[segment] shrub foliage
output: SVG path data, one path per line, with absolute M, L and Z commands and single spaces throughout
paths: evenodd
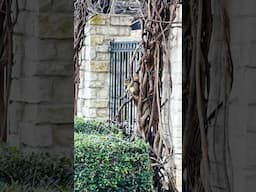
M 92 120 L 86 120 L 86 122 L 83 118 L 77 117 L 75 117 L 74 125 L 75 131 L 76 133 L 93 134 L 106 134 L 113 133 L 117 131 L 113 126 L 111 126 L 104 122 Z
M 46 153 L 38 153 L 24 154 L 20 152 L 14 148 L 3 146 L 0 151 L 0 182 L 2 183 L 11 184 L 16 183 L 19 185 L 36 187 L 37 186 L 43 186 L 41 187 L 50 186 L 70 186 L 73 182 L 73 173 L 72 164 L 70 160 L 63 157 L 50 155 Z
M 75 173 L 75 191 L 78 192 L 82 191 L 87 192 L 115 191 L 116 192 L 150 192 L 152 185 L 152 172 L 150 164 L 148 146 L 142 141 L 130 142 L 116 135 L 87 135 L 79 133 L 81 134 L 75 134 L 75 161 L 74 165 Z

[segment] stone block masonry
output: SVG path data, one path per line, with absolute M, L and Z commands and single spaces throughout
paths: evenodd
M 63 153 L 73 156 L 73 73 L 73 2 L 68 0 L 56 1 L 58 0 L 35 0 L 31 1 L 27 0 L 19 0 L 19 15 L 18 22 L 14 29 L 14 62 L 8 121 L 8 142 L 13 145 L 25 151 L 46 151 L 54 153 Z
M 131 31 L 130 27 L 131 21 L 131 17 L 126 15 L 96 15 L 90 19 L 84 30 L 86 37 L 84 41 L 84 46 L 81 51 L 80 56 L 80 61 L 81 65 L 80 72 L 80 80 L 78 100 L 78 109 L 77 114 L 87 119 L 107 120 L 109 117 L 108 105 L 109 101 L 109 88 L 110 56 L 109 49 L 111 40 L 131 39 Z
M 170 108 L 171 114 L 171 120 L 173 139 L 175 159 L 176 169 L 176 184 L 179 191 L 180 192 L 182 191 L 182 29 L 180 28 L 176 28 L 172 30 L 172 34 L 175 38 L 172 39 L 170 47 L 170 53 L 172 84 L 173 87 L 171 95 L 171 110 Z M 178 9 L 177 14 L 177 19 L 176 17 L 177 22 L 182 23 L 182 9 L 181 5 Z

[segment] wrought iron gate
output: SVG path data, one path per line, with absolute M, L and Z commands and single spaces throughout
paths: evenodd
M 125 80 L 130 77 L 130 63 L 133 56 L 135 50 L 139 44 L 135 41 L 122 42 L 118 42 L 112 41 L 110 47 L 110 88 L 109 115 L 111 120 L 117 120 L 118 111 L 123 104 L 122 112 L 119 115 L 119 120 L 118 120 L 123 128 L 125 128 L 126 132 L 130 137 L 133 132 L 136 121 L 136 109 L 134 105 L 133 101 L 126 102 L 130 99 L 126 96 L 124 98 L 125 92 L 125 88 L 124 84 Z M 138 61 L 141 56 L 142 52 L 140 49 L 136 54 L 136 55 L 133 67 L 134 67 L 133 72 L 137 69 L 138 65 Z

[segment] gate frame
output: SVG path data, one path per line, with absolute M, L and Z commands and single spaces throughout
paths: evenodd
M 139 44 L 139 41 L 130 40 L 124 41 L 112 40 L 110 44 L 109 50 L 110 54 L 109 88 L 109 116 L 110 122 L 114 122 L 119 128 L 124 129 L 126 134 L 131 137 L 133 133 L 136 126 L 136 110 L 133 99 L 130 102 L 127 94 L 125 97 L 125 92 L 124 81 L 130 77 L 131 77 L 130 65 L 131 59 L 133 56 L 135 51 Z M 139 49 L 136 54 L 137 54 L 135 60 L 133 67 L 133 71 L 136 71 L 138 64 L 139 59 L 142 55 L 142 51 Z M 121 114 L 125 113 L 123 117 L 123 115 L 117 119 L 118 111 L 123 104 L 125 105 L 123 109 Z

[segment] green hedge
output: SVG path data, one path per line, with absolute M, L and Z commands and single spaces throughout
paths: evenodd
M 70 192 L 74 190 L 71 187 L 67 188 L 63 188 L 60 186 L 50 186 L 34 187 L 27 185 L 20 185 L 16 183 L 8 184 L 0 182 L 0 192 Z
M 53 186 L 68 187 L 73 184 L 73 169 L 72 164 L 70 160 L 66 158 L 57 156 L 53 156 L 46 153 L 38 153 L 24 154 L 13 148 L 5 146 L 0 148 L 0 182 L 10 185 L 14 183 L 25 186 L 29 187 L 40 186 L 44 187 L 47 186 Z
M 114 135 L 95 135 L 75 134 L 75 161 L 74 165 L 75 173 L 75 192 L 100 192 L 104 191 L 119 192 L 151 192 L 152 182 L 152 172 L 150 164 L 148 146 L 143 141 L 129 142 L 129 141 Z
M 104 122 L 92 120 L 84 120 L 83 118 L 79 117 L 75 117 L 74 124 L 74 128 L 76 133 L 93 134 L 106 134 L 113 133 L 117 131 L 113 126 L 111 126 Z

